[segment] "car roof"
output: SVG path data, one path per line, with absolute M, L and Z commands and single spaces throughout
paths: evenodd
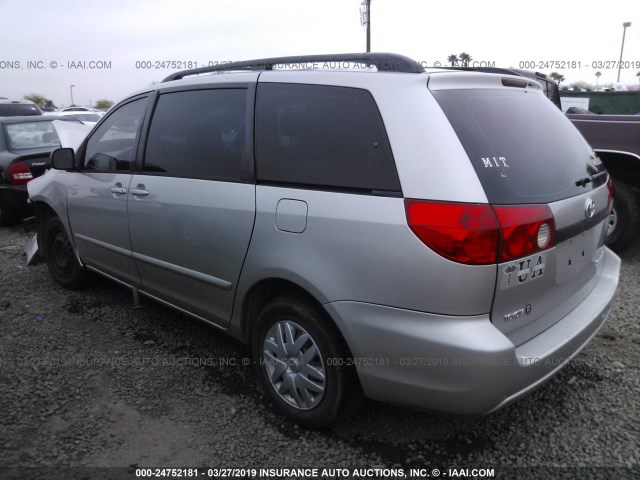
M 60 120 L 59 116 L 47 115 L 29 115 L 27 116 L 8 116 L 4 117 L 0 116 L 0 122 L 5 123 L 19 123 L 45 121 Z
M 29 100 L 23 99 L 14 99 L 0 98 L 0 103 L 7 104 L 24 104 L 35 105 L 35 103 Z
M 499 79 L 505 75 L 523 77 L 514 69 L 494 69 L 490 71 L 481 69 L 440 67 L 425 69 L 422 63 L 399 54 L 374 52 L 365 54 L 361 53 L 274 57 L 222 64 L 180 71 L 170 75 L 161 82 L 132 93 L 126 99 L 156 91 L 164 91 L 194 86 L 222 84 L 255 83 L 259 76 L 261 82 L 307 83 L 366 88 L 375 87 L 382 88 L 390 83 L 402 84 L 409 78 L 427 82 L 437 74 L 443 75 L 438 81 L 439 88 L 445 88 L 448 83 L 457 84 L 459 79 L 467 86 L 475 85 L 487 88 L 502 88 Z M 342 63 L 347 64 L 358 64 L 373 68 L 336 68 L 329 65 Z M 539 86 L 528 83 L 527 88 L 539 89 Z

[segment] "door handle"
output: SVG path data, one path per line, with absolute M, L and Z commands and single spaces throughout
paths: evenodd
M 130 194 L 136 196 L 145 196 L 149 194 L 148 190 L 144 190 L 144 185 L 138 185 L 138 187 L 130 189 Z
M 124 188 L 120 187 L 113 187 L 110 189 L 111 193 L 118 194 L 124 194 L 128 191 Z

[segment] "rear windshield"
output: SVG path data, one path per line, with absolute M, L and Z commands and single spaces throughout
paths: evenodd
M 38 115 L 42 115 L 42 113 L 36 105 L 32 104 L 10 103 L 2 103 L 0 106 L 0 116 L 19 116 Z
M 595 157 L 587 143 L 567 118 L 541 94 L 519 90 L 487 89 L 483 90 L 449 90 L 432 92 L 451 123 L 465 149 L 491 204 L 549 203 L 580 194 L 599 186 L 607 180 L 605 174 L 583 187 L 575 183 L 604 169 L 601 162 Z
M 51 147 L 56 147 L 60 146 L 60 141 L 51 121 L 38 121 L 36 122 L 29 122 L 6 124 L 5 127 L 6 137 L 11 150 Z

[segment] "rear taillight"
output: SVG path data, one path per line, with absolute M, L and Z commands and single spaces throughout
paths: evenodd
M 493 208 L 501 225 L 502 235 L 501 261 L 504 262 L 527 256 L 552 247 L 556 244 L 556 237 L 555 224 L 552 213 L 547 205 L 518 205 L 514 206 L 494 206 Z
M 23 162 L 17 162 L 10 165 L 9 170 L 9 180 L 11 184 L 16 185 L 24 185 L 34 178 L 27 164 Z
M 476 265 L 495 263 L 497 259 L 499 240 L 500 236 L 498 223 L 495 214 L 489 205 L 483 204 L 467 204 L 443 202 L 431 202 L 405 199 L 405 207 L 408 224 L 411 229 L 422 242 L 444 257 L 460 263 Z
M 607 181 L 608 195 L 608 211 L 611 212 L 612 210 L 615 194 L 615 187 L 613 182 L 611 178 L 611 176 L 609 176 Z
M 423 243 L 444 257 L 459 263 L 478 265 L 509 261 L 545 250 L 554 246 L 556 242 L 555 222 L 549 207 L 544 205 L 493 206 L 485 204 L 475 204 L 439 202 L 405 199 L 405 208 L 409 227 Z

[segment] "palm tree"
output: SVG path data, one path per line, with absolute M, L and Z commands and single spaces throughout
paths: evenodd
M 459 62 L 459 59 L 457 55 L 453 54 L 447 58 L 448 63 L 449 61 L 452 67 L 458 66 Z
M 596 72 L 595 75 L 597 80 L 596 83 L 596 88 L 597 88 L 599 83 L 599 79 L 601 76 L 602 75 L 600 71 Z
M 462 52 L 461 54 L 460 52 L 459 58 L 462 63 L 463 68 L 464 67 L 468 67 L 470 62 L 472 58 L 468 53 L 464 52 Z
M 561 74 L 557 72 L 552 72 L 549 76 L 554 80 L 558 82 L 559 83 L 565 80 L 565 77 Z

